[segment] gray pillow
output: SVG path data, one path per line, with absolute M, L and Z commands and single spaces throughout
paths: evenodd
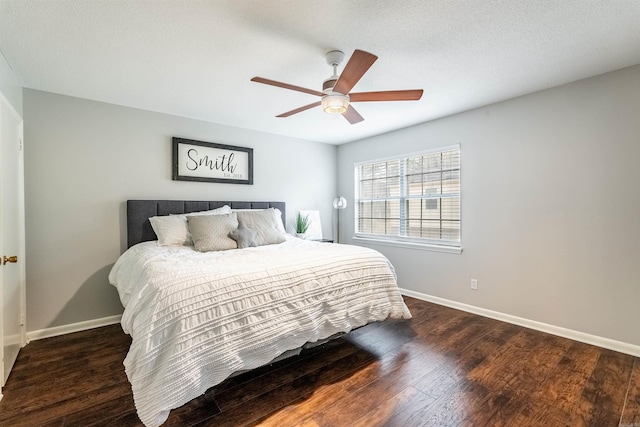
M 207 211 L 195 212 L 187 214 L 182 214 L 162 216 L 156 216 L 149 218 L 152 227 L 158 238 L 158 245 L 162 246 L 177 245 L 192 245 L 193 243 L 191 235 L 188 229 L 187 220 L 187 216 L 210 215 L 227 214 L 231 213 L 231 209 L 227 204 L 223 207 Z
M 231 214 L 217 215 L 191 216 L 187 217 L 188 227 L 193 239 L 195 249 L 201 252 L 227 250 L 237 248 L 237 243 L 227 235 L 238 227 L 238 221 L 236 213 Z
M 240 221 L 238 228 L 230 232 L 228 236 L 237 242 L 237 247 L 240 249 L 251 247 L 257 247 L 258 245 L 256 241 L 257 233 L 256 231 L 246 226 L 244 222 Z
M 248 227 L 254 229 L 257 233 L 256 241 L 258 246 L 281 243 L 286 240 L 285 233 L 280 230 L 276 221 L 275 218 L 273 209 L 268 209 L 264 210 L 260 210 L 240 211 L 236 212 L 239 221 L 244 223 Z

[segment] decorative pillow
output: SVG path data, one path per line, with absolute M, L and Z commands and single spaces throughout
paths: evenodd
M 238 220 L 244 223 L 248 227 L 254 229 L 257 233 L 256 241 L 258 246 L 281 243 L 286 240 L 285 233 L 279 229 L 275 216 L 275 209 L 272 208 L 264 210 L 256 210 L 240 211 L 236 212 L 238 216 Z
M 191 216 L 214 215 L 227 214 L 228 214 L 232 212 L 232 211 L 229 205 L 224 205 L 224 206 L 212 210 L 202 211 L 191 212 L 186 214 L 180 214 L 178 215 Z
M 162 216 L 156 216 L 149 219 L 153 229 L 158 239 L 158 245 L 163 246 L 192 245 L 193 243 L 187 224 L 187 218 L 188 216 L 231 214 L 231 208 L 227 205 L 224 206 L 213 210 L 196 212 L 186 214 L 182 214 Z
M 215 251 L 234 249 L 238 247 L 236 241 L 228 237 L 229 233 L 238 228 L 238 221 L 236 213 L 229 213 L 231 214 L 215 215 L 191 216 L 187 217 L 187 221 L 189 229 L 192 235 L 195 249 L 200 252 Z
M 158 216 L 149 218 L 150 223 L 158 239 L 158 245 L 162 246 L 181 245 L 185 245 L 187 241 L 188 233 L 186 225 L 186 219 L 182 216 Z
M 284 234 L 286 234 L 286 230 L 282 220 L 282 213 L 279 209 L 275 208 L 268 208 L 266 209 L 232 209 L 232 212 L 249 212 L 264 211 L 268 211 L 272 212 L 277 228 Z
M 237 229 L 230 232 L 228 236 L 237 242 L 237 247 L 241 249 L 258 246 L 256 241 L 257 233 L 256 231 L 246 226 L 244 222 L 240 221 Z

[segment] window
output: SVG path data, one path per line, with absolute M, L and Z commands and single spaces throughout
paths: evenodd
M 461 236 L 460 219 L 460 146 L 453 146 L 391 159 L 355 164 L 356 218 L 356 237 L 442 246 L 460 247 Z

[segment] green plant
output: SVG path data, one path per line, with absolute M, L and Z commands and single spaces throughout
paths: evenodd
M 310 221 L 308 215 L 301 215 L 299 212 L 296 219 L 295 230 L 296 228 L 296 233 L 300 234 L 304 234 L 307 230 L 310 224 Z

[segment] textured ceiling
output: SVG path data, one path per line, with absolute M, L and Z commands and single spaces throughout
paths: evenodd
M 640 0 L 553 0 L 376 1 L 118 0 L 0 0 L 0 49 L 23 87 L 30 88 L 333 144 L 360 139 L 569 82 L 640 63 Z M 332 71 L 323 58 L 327 50 L 342 49 L 348 57 L 358 48 L 380 56 L 353 91 L 424 89 L 423 99 L 417 102 L 386 102 L 354 104 L 365 120 L 352 126 L 343 117 L 327 115 L 318 107 L 284 119 L 274 116 L 318 100 L 311 95 L 249 82 L 254 75 L 319 90 Z

